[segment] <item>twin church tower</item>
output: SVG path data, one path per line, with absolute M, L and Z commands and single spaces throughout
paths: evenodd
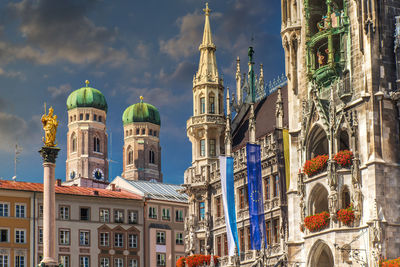
M 72 185 L 98 187 L 102 188 L 107 186 L 109 181 L 108 136 L 106 130 L 106 123 L 108 106 L 104 95 L 98 90 L 88 86 L 90 82 L 86 81 L 86 86 L 76 90 L 70 94 L 67 100 L 68 118 L 66 177 L 66 185 Z M 152 105 L 144 102 L 141 96 L 140 102 L 129 106 L 124 112 L 122 118 L 124 133 L 123 160 L 123 168 L 122 177 L 129 180 L 142 180 L 162 182 L 161 163 L 161 149 L 159 139 L 161 121 L 159 111 Z

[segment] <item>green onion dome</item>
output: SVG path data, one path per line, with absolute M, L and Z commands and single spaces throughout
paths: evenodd
M 159 112 L 157 108 L 150 104 L 142 102 L 143 98 L 143 97 L 141 97 L 141 102 L 130 106 L 124 111 L 122 118 L 123 124 L 125 125 L 136 122 L 147 122 L 159 125 L 161 124 Z
M 89 82 L 87 80 L 86 83 L 86 87 L 83 87 L 72 92 L 69 96 L 66 103 L 67 105 L 67 109 L 70 110 L 79 107 L 91 107 L 103 110 L 104 110 L 106 113 L 108 108 L 106 100 L 103 94 L 98 90 L 94 88 L 90 87 L 88 87 Z

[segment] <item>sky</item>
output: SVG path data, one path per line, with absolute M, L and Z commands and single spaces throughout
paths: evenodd
M 192 80 L 199 63 L 199 46 L 203 34 L 205 1 L 197 0 L 140 1 L 136 0 L 65 0 L 61 1 L 47 0 L 0 1 L 0 178 L 9 180 L 14 174 L 15 143 L 22 147 L 17 164 L 17 181 L 43 182 L 42 159 L 37 150 L 41 149 L 43 132 L 40 119 L 44 111 L 44 103 L 53 107 L 60 121 L 57 134 L 58 145 L 61 149 L 56 162 L 56 178 L 65 180 L 67 118 L 66 99 L 71 92 L 84 86 L 84 80 L 90 80 L 90 86 L 100 90 L 108 102 L 107 127 L 109 138 L 110 175 L 109 181 L 122 173 L 122 157 L 123 135 L 122 113 L 129 106 L 138 102 L 142 94 L 145 102 L 155 105 L 160 110 L 161 122 L 162 171 L 165 183 L 182 184 L 184 172 L 191 164 L 191 144 L 186 134 L 186 121 L 192 114 Z M 225 87 L 235 89 L 236 58 L 241 57 L 241 72 L 247 72 L 247 50 L 250 45 L 254 47 L 256 65 L 263 63 L 265 80 L 272 80 L 284 73 L 284 57 L 280 35 L 280 1 L 272 0 L 208 0 L 211 11 L 210 20 L 219 71 L 223 75 Z

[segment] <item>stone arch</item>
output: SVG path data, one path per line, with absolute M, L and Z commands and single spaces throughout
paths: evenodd
M 308 203 L 308 211 L 309 215 L 312 215 L 325 211 L 329 213 L 328 195 L 329 197 L 328 190 L 321 184 L 319 183 L 315 185 L 311 191 Z
M 77 138 L 75 133 L 74 131 L 71 135 L 70 140 L 70 153 L 72 153 L 77 151 Z
M 309 252 L 308 262 L 307 266 L 314 267 L 333 267 L 334 265 L 334 259 L 333 254 L 331 249 L 325 242 L 321 240 L 317 240 L 311 248 Z
M 307 154 L 307 159 L 310 159 L 316 157 L 314 156 L 329 154 L 329 145 L 327 136 L 325 131 L 323 127 L 322 128 L 319 124 L 315 124 L 310 131 L 308 135 L 307 144 L 306 142 Z

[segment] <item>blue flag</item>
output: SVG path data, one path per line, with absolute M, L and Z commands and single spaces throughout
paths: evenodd
M 249 214 L 250 218 L 251 247 L 252 250 L 261 250 L 262 245 L 263 238 L 266 245 L 266 235 L 264 214 L 263 195 L 262 185 L 261 166 L 261 153 L 260 146 L 255 144 L 250 144 L 248 143 L 246 147 L 247 155 L 247 163 L 248 185 Z

